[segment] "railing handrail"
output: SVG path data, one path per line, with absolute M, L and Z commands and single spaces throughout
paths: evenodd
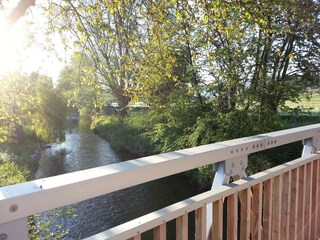
M 219 187 L 194 196 L 158 210 L 135 219 L 87 238 L 84 240 L 99 240 L 103 239 L 114 240 L 121 240 L 130 238 L 138 233 L 142 233 L 168 222 L 202 207 L 206 206 L 208 204 L 219 200 L 250 187 L 286 173 L 293 169 L 309 163 L 320 158 L 318 154 L 311 154 L 306 157 L 302 157 L 289 162 L 258 173 L 250 176 L 225 185 Z
M 320 124 L 316 124 L 302 127 L 274 132 L 227 141 L 156 155 L 91 169 L 75 172 L 0 188 L 0 224 L 16 220 L 41 212 L 60 207 L 108 193 L 164 177 L 189 170 L 206 165 L 211 164 L 261 151 L 297 141 L 314 137 L 320 135 Z M 46 204 L 34 204 L 34 201 Z

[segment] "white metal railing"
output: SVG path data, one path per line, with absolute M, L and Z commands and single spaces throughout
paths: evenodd
M 312 154 L 314 149 L 319 147 L 320 124 L 313 125 L 231 140 L 182 150 L 128 161 L 101 167 L 80 171 L 0 188 L 0 239 L 28 239 L 27 217 L 31 215 L 91 198 L 178 173 L 214 163 L 217 171 L 215 179 L 215 188 L 210 191 L 186 200 L 145 216 L 138 220 L 134 220 L 92 237 L 92 239 L 108 239 L 110 233 L 117 233 L 112 239 L 124 239 L 128 238 L 139 239 L 140 233 L 155 227 L 155 239 L 164 239 L 165 222 L 176 218 L 179 226 L 184 226 L 183 230 L 177 230 L 177 236 L 185 236 L 186 220 L 188 212 L 195 210 L 197 218 L 197 239 L 205 239 L 221 231 L 221 226 L 214 228 L 216 221 L 212 222 L 211 213 L 221 215 L 221 210 L 215 211 L 217 205 L 221 207 L 221 199 L 230 195 L 218 193 L 225 191 L 233 196 L 233 201 L 227 201 L 236 204 L 237 197 L 233 194 L 248 186 L 257 183 L 250 181 L 254 177 L 245 178 L 245 169 L 247 165 L 247 155 L 304 139 L 305 146 L 302 158 L 298 160 L 300 164 L 317 160 L 317 155 Z M 230 176 L 237 176 L 244 178 L 230 185 L 226 185 Z M 289 162 L 285 167 L 282 171 L 292 171 Z M 217 189 L 217 185 L 225 185 Z M 265 181 L 259 178 L 258 182 Z M 213 203 L 212 209 L 208 207 Z
M 238 223 L 237 217 L 241 219 L 240 239 L 250 239 L 250 233 L 253 239 L 315 239 L 317 233 L 319 237 L 320 223 L 320 208 L 317 209 L 317 204 L 320 198 L 320 189 L 316 187 L 320 182 L 320 162 L 318 154 L 311 154 L 310 156 L 297 159 L 293 161 L 225 185 L 190 198 L 118 226 L 88 238 L 85 240 L 118 239 L 128 239 L 139 236 L 144 232 L 151 229 L 155 229 L 160 226 L 164 227 L 166 223 L 172 220 L 184 222 L 185 226 L 181 223 L 176 232 L 184 233 L 184 237 L 176 239 L 187 239 L 187 224 L 188 213 L 195 211 L 203 219 L 196 219 L 196 224 L 198 227 L 195 234 L 195 239 L 206 239 L 205 209 L 208 203 L 213 203 L 214 217 L 215 221 L 212 227 L 212 239 L 222 239 L 223 235 L 223 227 L 227 228 L 226 231 L 227 239 L 237 239 L 238 231 L 237 229 Z M 228 205 L 227 212 L 223 215 L 223 201 L 227 201 Z M 223 226 L 223 216 L 227 216 L 228 220 L 227 226 Z M 289 217 L 289 205 L 292 204 L 292 211 Z M 238 214 L 238 204 L 241 204 L 241 212 Z M 231 203 L 230 198 L 241 200 Z M 162 234 L 160 239 L 165 239 L 165 233 Z M 301 207 L 302 211 L 298 212 L 297 207 Z M 299 172 L 304 180 L 299 179 Z M 286 229 L 281 232 L 280 228 Z M 278 200 L 278 205 L 274 204 Z M 262 207 L 264 211 L 263 215 Z

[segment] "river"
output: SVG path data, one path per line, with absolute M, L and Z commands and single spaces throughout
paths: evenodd
M 187 179 L 177 175 L 150 182 L 109 194 L 71 205 L 76 217 L 69 217 L 73 214 L 66 214 L 55 218 L 55 220 L 50 220 L 54 223 L 51 227 L 52 232 L 58 232 L 57 224 L 63 230 L 68 228 L 68 233 L 62 239 L 82 239 L 130 220 L 182 200 L 199 193 L 199 190 L 190 184 Z M 36 178 L 42 178 L 71 172 L 115 163 L 135 158 L 128 154 L 118 154 L 112 150 L 108 142 L 93 133 L 84 122 L 74 122 L 67 128 L 65 142 L 58 144 L 54 144 L 43 152 L 42 156 L 39 163 L 39 168 L 36 174 Z M 169 226 L 168 235 L 168 239 L 174 239 L 174 226 Z M 49 212 L 42 214 L 42 219 L 52 218 Z M 151 239 L 151 233 L 146 233 L 143 239 Z M 190 221 L 191 229 L 193 220 L 191 216 Z M 189 237 L 193 238 L 192 230 Z

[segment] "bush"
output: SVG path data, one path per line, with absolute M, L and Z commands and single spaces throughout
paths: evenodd
M 146 133 L 149 126 L 148 121 L 145 121 L 147 115 L 143 112 L 137 112 L 139 113 L 134 113 L 126 117 L 123 125 L 120 124 L 117 117 L 113 116 L 102 116 L 98 118 L 95 122 L 95 131 L 102 137 L 108 140 L 112 147 L 118 152 L 123 151 L 128 151 L 135 155 L 140 156 L 150 155 L 156 153 L 155 147 L 149 137 Z
M 28 177 L 30 173 L 26 168 L 19 166 L 14 162 L 14 156 L 9 154 L 5 152 L 0 152 L 0 187 L 2 187 L 19 183 L 26 182 Z

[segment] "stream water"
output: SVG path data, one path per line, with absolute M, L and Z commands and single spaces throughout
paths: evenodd
M 176 175 L 126 189 L 71 205 L 75 216 L 77 217 L 71 217 L 67 213 L 52 220 L 53 224 L 52 229 L 53 232 L 68 229 L 68 233 L 62 239 L 82 239 L 143 215 L 174 203 L 199 193 L 199 190 L 193 186 L 184 178 L 178 175 Z M 44 151 L 40 160 L 40 165 L 35 178 L 42 178 L 71 172 L 111 164 L 131 159 L 135 156 L 120 154 L 114 152 L 107 141 L 94 134 L 85 123 L 80 121 L 71 123 L 66 132 L 66 141 L 60 144 L 54 144 L 49 148 Z M 174 228 L 169 225 L 168 239 L 174 239 Z M 53 214 L 49 212 L 42 215 L 42 219 L 51 219 Z M 143 239 L 150 239 L 152 235 L 147 233 Z M 59 225 L 60 230 L 55 225 Z

